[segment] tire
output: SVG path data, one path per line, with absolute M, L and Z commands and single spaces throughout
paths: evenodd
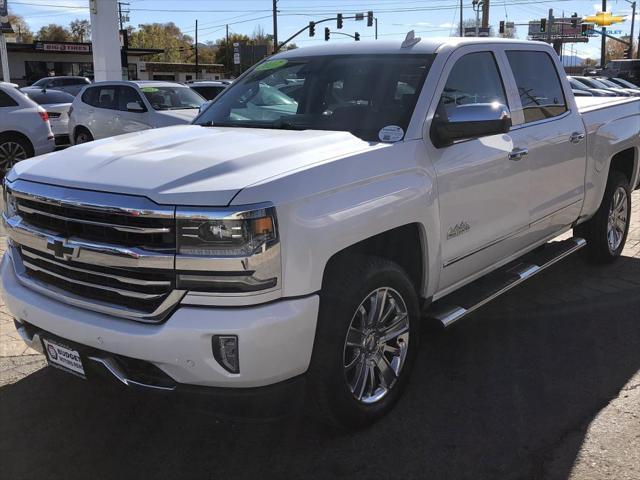
M 622 172 L 612 171 L 609 176 L 601 205 L 595 215 L 589 220 L 575 228 L 575 234 L 586 239 L 587 245 L 585 249 L 588 259 L 595 263 L 610 263 L 620 257 L 625 245 L 631 221 L 631 193 L 628 179 Z
M 29 141 L 22 137 L 11 134 L 0 135 L 0 173 L 2 180 L 11 169 L 18 162 L 26 159 L 32 157 L 34 153 L 33 148 Z
M 76 131 L 74 139 L 74 144 L 80 144 L 90 142 L 94 140 L 94 139 L 89 131 L 84 128 L 78 128 Z
M 359 256 L 343 262 L 334 262 L 325 275 L 313 353 L 308 375 L 309 393 L 316 408 L 313 413 L 322 421 L 347 428 L 362 428 L 376 421 L 391 410 L 400 397 L 407 383 L 418 349 L 420 334 L 420 319 L 418 299 L 415 288 L 408 276 L 397 264 L 382 258 L 367 256 Z M 375 328 L 365 319 L 372 310 L 388 317 Z M 373 308 L 372 298 L 382 302 L 383 310 Z M 373 316 L 380 320 L 380 315 Z

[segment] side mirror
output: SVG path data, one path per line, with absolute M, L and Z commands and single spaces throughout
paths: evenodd
M 199 114 L 206 110 L 213 102 L 213 100 L 209 100 L 205 102 L 199 107 Z
M 433 120 L 432 135 L 432 140 L 437 147 L 448 145 L 457 140 L 476 138 L 492 135 L 507 133 L 513 125 L 509 108 L 499 102 L 489 103 L 461 105 L 449 109 L 439 107 L 437 118 Z
M 127 111 L 134 112 L 144 112 L 144 107 L 142 106 L 137 102 L 127 102 L 126 107 Z

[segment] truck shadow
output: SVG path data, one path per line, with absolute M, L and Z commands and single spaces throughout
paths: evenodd
M 579 258 L 570 258 L 446 331 L 425 324 L 422 346 L 411 383 L 395 410 L 371 429 L 354 433 L 338 432 L 315 423 L 299 408 L 294 408 L 290 417 L 276 422 L 254 423 L 219 420 L 201 401 L 135 394 L 109 385 L 87 383 L 47 368 L 0 390 L 0 468 L 4 478 L 190 478 L 361 478 L 567 478 L 580 448 L 588 424 L 640 368 L 640 259 L 625 257 L 612 267 L 587 267 Z M 555 451 L 550 471 L 545 465 Z

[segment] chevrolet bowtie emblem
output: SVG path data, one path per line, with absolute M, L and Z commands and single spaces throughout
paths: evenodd
M 61 259 L 68 260 L 74 256 L 74 248 L 65 245 L 65 243 L 61 240 L 49 240 L 47 244 L 47 249 L 52 251 L 54 256 Z

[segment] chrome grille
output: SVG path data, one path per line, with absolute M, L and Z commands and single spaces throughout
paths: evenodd
M 11 216 L 3 215 L 18 279 L 27 286 L 71 304 L 121 317 L 148 322 L 160 322 L 181 299 L 185 292 L 176 289 L 174 265 L 175 243 L 175 212 L 173 207 L 161 207 L 144 198 L 91 192 L 17 181 L 7 185 L 7 191 L 13 200 Z

